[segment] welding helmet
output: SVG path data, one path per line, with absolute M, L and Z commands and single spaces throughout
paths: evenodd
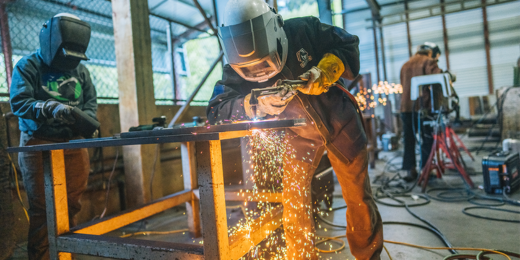
M 432 58 L 438 57 L 437 56 L 437 54 L 441 55 L 441 51 L 440 48 L 434 43 L 430 42 L 426 42 L 423 44 L 419 45 L 417 51 L 422 51 L 422 50 L 426 51 L 427 50 L 431 50 L 432 52 Z
M 219 40 L 223 48 L 226 58 L 230 65 L 240 76 L 246 80 L 254 82 L 261 82 L 266 81 L 282 71 L 287 58 L 288 46 L 288 41 L 283 28 L 284 22 L 282 17 L 263 0 L 230 0 L 227 4 L 224 19 L 224 23 L 219 29 Z
M 59 13 L 44 23 L 39 35 L 40 41 L 40 53 L 44 63 L 52 68 L 64 71 L 76 69 L 81 60 L 89 60 L 85 54 L 90 40 L 91 30 L 90 25 L 86 22 L 80 20 L 77 16 L 66 13 Z

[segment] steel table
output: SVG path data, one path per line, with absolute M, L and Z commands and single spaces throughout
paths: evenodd
M 260 242 L 271 232 L 282 224 L 282 210 L 276 210 L 253 221 L 251 230 L 237 232 L 229 236 L 226 215 L 226 201 L 242 201 L 248 197 L 252 200 L 260 200 L 275 202 L 281 202 L 283 196 L 279 193 L 243 193 L 239 195 L 235 192 L 225 192 L 223 178 L 221 140 L 236 138 L 251 135 L 254 129 L 270 129 L 284 127 L 295 127 L 306 124 L 304 119 L 291 120 L 265 121 L 201 127 L 170 129 L 123 133 L 112 138 L 102 138 L 43 145 L 7 148 L 7 152 L 20 152 L 41 151 L 43 155 L 43 166 L 50 255 L 52 259 L 71 259 L 71 253 L 83 254 L 122 259 L 217 259 L 221 260 L 238 259 Z M 63 149 L 168 143 L 181 142 L 183 178 L 185 190 L 169 195 L 137 208 L 131 209 L 109 217 L 85 223 L 71 229 L 69 225 L 64 156 Z M 186 244 L 103 236 L 104 234 L 176 206 L 186 202 L 189 230 L 197 237 L 203 234 L 203 245 Z

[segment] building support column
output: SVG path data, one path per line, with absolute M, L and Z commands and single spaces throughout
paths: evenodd
M 152 118 L 157 116 L 154 96 L 150 30 L 148 1 L 134 0 L 112 0 L 116 61 L 118 74 L 119 96 L 120 126 L 123 133 L 133 126 L 152 123 Z M 150 191 L 153 187 L 154 198 L 162 197 L 160 162 L 160 152 L 155 145 L 123 146 L 126 191 L 128 207 L 139 206 L 152 200 Z M 155 172 L 154 183 L 150 186 L 151 172 Z M 155 171 L 151 168 L 155 167 Z
M 384 42 L 383 29 L 381 19 L 379 22 L 378 20 L 379 27 L 380 39 L 381 49 L 382 63 L 382 67 L 383 71 L 384 81 L 386 81 L 388 80 L 387 76 L 386 63 L 385 51 Z
M 173 93 L 172 97 L 173 101 L 173 105 L 176 105 L 176 100 L 178 99 L 177 92 L 177 86 L 178 88 L 177 82 L 178 82 L 175 64 L 175 51 L 176 47 L 173 39 L 172 38 L 172 23 L 168 21 L 168 27 L 166 28 L 167 44 L 168 51 L 170 64 L 170 71 L 171 85 Z
M 12 77 L 13 70 L 12 55 L 12 50 L 10 33 L 9 28 L 8 17 L 6 9 L 6 1 L 0 0 L 0 27 L 2 42 L 2 51 L 4 55 L 4 61 L 6 74 L 7 88 L 9 94 Z
M 341 0 L 342 6 L 342 10 L 344 11 L 342 15 L 343 17 L 343 29 L 346 30 L 347 30 L 347 12 L 346 14 L 347 6 L 347 0 Z
M 445 0 L 440 0 L 441 5 L 442 19 L 443 32 L 444 48 L 446 62 L 447 70 L 450 70 L 449 53 L 448 36 L 446 27 L 445 10 Z
M 333 25 L 332 13 L 331 6 L 331 0 L 317 0 L 318 5 L 319 17 L 319 18 L 321 22 L 326 24 Z
M 374 45 L 375 59 L 376 63 L 377 81 L 379 83 L 381 81 L 379 63 L 379 56 L 377 38 L 377 31 L 376 33 L 377 28 L 376 28 L 377 26 L 375 18 L 373 16 L 372 21 L 373 37 Z M 370 85 L 369 88 L 371 87 Z
M 488 84 L 489 94 L 493 94 L 494 90 L 493 81 L 492 67 L 491 62 L 490 48 L 489 33 L 488 24 L 487 13 L 486 0 L 481 0 L 482 7 L 483 23 L 484 40 L 485 44 L 486 59 L 487 67 Z
M 411 39 L 409 22 L 408 5 L 408 1 L 406 0 L 404 1 L 404 5 L 406 20 L 406 24 L 407 38 L 409 57 L 413 56 L 412 55 L 412 43 Z

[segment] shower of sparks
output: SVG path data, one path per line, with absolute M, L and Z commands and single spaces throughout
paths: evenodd
M 250 172 L 251 178 L 246 183 L 252 183 L 252 190 L 240 190 L 238 195 L 243 197 L 247 193 L 252 195 L 245 197 L 244 207 L 253 200 L 257 202 L 256 210 L 244 210 L 245 217 L 238 222 L 236 226 L 229 228 L 228 233 L 230 236 L 238 232 L 249 231 L 253 231 L 253 221 L 263 215 L 272 214 L 282 206 L 276 203 L 271 203 L 259 193 L 280 193 L 283 188 L 283 161 L 288 149 L 288 141 L 286 140 L 284 131 L 268 130 L 254 130 L 248 145 L 249 151 L 248 150 L 249 158 L 245 158 L 245 163 L 251 166 Z M 284 243 L 279 243 L 286 240 L 284 235 L 271 232 L 265 241 L 258 245 L 253 246 L 249 252 L 242 259 L 247 256 L 256 259 L 286 259 L 286 249 Z
M 295 258 L 311 258 L 311 254 L 315 254 L 315 231 L 304 229 L 296 222 L 304 220 L 305 224 L 314 222 L 313 213 L 324 215 L 329 215 L 321 210 L 318 205 L 312 206 L 310 182 L 312 175 L 304 165 L 313 164 L 310 152 L 317 152 L 313 150 L 308 152 L 309 157 L 301 158 L 296 158 L 296 152 L 289 142 L 292 137 L 288 136 L 286 132 L 277 130 L 254 130 L 248 145 L 249 158 L 244 159 L 244 163 L 251 166 L 249 171 L 252 178 L 245 182 L 252 184 L 252 190 L 240 190 L 237 195 L 244 198 L 243 209 L 244 217 L 234 226 L 227 231 L 229 236 L 242 233 L 249 233 L 255 231 L 254 220 L 262 216 L 274 216 L 282 206 L 278 203 L 270 203 L 267 196 L 262 195 L 266 193 L 280 193 L 285 190 L 283 185 L 287 186 L 283 196 L 284 212 L 283 218 L 287 221 L 297 220 L 293 225 L 283 227 L 299 239 L 292 242 L 300 255 Z M 287 259 L 286 237 L 284 233 L 274 232 L 269 232 L 266 240 L 258 245 L 252 245 L 251 249 L 242 259 L 250 258 L 255 259 Z M 254 200 L 256 204 L 254 209 L 247 209 L 246 206 Z M 315 227 L 322 229 L 321 224 Z
M 370 109 L 374 109 L 378 105 L 386 106 L 389 97 L 393 94 L 402 94 L 403 90 L 402 85 L 399 84 L 389 83 L 386 81 L 380 81 L 378 85 L 374 84 L 371 89 L 366 89 L 361 86 L 359 91 L 355 97 L 362 111 Z

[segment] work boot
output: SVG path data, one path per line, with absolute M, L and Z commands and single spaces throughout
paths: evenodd
M 416 180 L 418 176 L 418 173 L 415 168 L 413 168 L 409 170 L 408 169 L 407 174 L 403 179 L 404 180 L 407 182 L 412 182 Z

